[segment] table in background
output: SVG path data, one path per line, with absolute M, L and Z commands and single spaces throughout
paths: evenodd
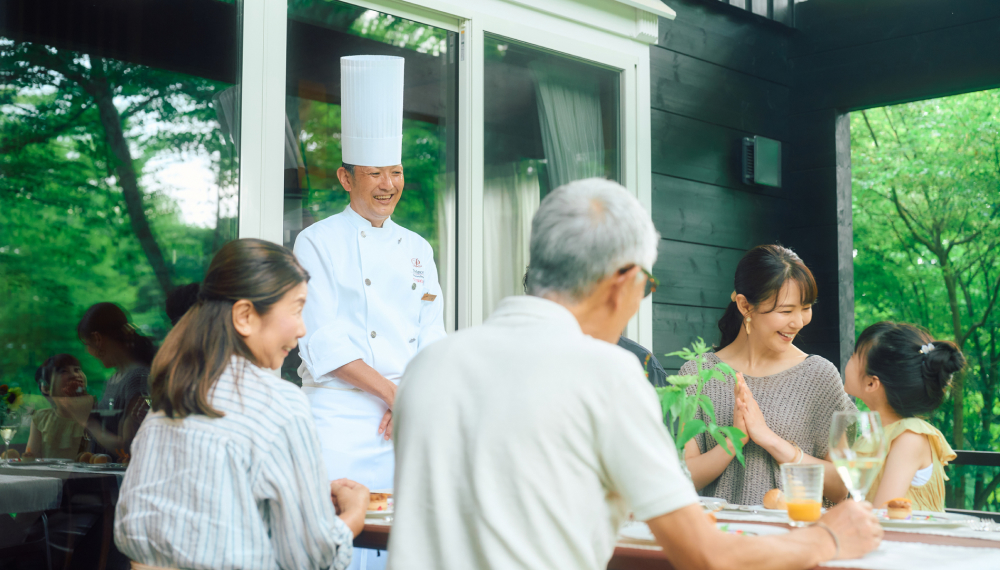
M 80 468 L 57 468 L 46 465 L 26 465 L 16 467 L 0 466 L 0 477 L 13 477 L 46 481 L 45 485 L 55 485 L 60 491 L 60 496 L 50 508 L 38 510 L 45 511 L 57 510 L 69 514 L 83 510 L 97 511 L 100 515 L 100 553 L 96 556 L 102 567 L 108 557 L 113 539 L 114 512 L 124 472 L 118 471 L 91 471 Z M 35 484 L 29 482 L 24 484 L 26 489 Z M 41 506 L 40 500 L 35 506 Z

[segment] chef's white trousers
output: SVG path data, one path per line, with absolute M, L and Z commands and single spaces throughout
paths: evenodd
M 345 478 L 359 482 L 373 491 L 390 491 L 393 487 L 394 463 L 394 448 L 391 440 L 386 441 L 383 434 L 378 434 L 378 428 L 387 406 L 380 398 L 359 390 L 332 389 L 313 385 L 304 385 L 302 389 L 310 402 L 328 476 L 330 480 Z M 388 552 L 366 549 L 355 549 L 349 570 L 383 570 L 386 564 Z

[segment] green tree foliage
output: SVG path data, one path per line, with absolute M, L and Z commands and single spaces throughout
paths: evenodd
M 953 340 L 964 350 L 970 365 L 964 373 L 955 377 L 948 400 L 930 420 L 947 435 L 955 448 L 1000 451 L 1000 399 L 998 394 L 1000 355 L 1000 311 L 997 307 L 1000 287 L 1000 151 L 1000 89 L 851 113 L 856 316 L 857 331 L 879 320 L 909 321 L 927 328 L 936 338 Z M 1000 478 L 984 471 L 975 472 L 973 485 L 967 489 L 966 476 L 954 477 L 948 488 L 953 501 L 977 508 L 997 506 L 994 497 Z
M 89 305 L 107 300 L 125 307 L 142 333 L 161 339 L 170 327 L 163 310 L 165 294 L 173 284 L 200 280 L 211 254 L 229 234 L 230 220 L 219 220 L 216 229 L 190 226 L 181 220 L 177 204 L 168 195 L 143 189 L 143 174 L 156 174 L 145 168 L 153 156 L 202 154 L 210 157 L 219 190 L 232 184 L 235 173 L 225 141 L 219 131 L 211 98 L 227 84 L 33 43 L 0 39 L 0 228 L 0 296 L 0 379 L 37 395 L 33 372 L 46 357 L 62 352 L 76 355 L 82 361 L 93 392 L 100 393 L 108 372 L 85 353 L 76 335 L 76 323 Z

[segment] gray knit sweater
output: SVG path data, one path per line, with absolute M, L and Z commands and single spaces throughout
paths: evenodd
M 747 384 L 758 404 L 768 425 L 775 434 L 799 446 L 805 454 L 824 459 L 828 450 L 828 441 L 833 412 L 857 409 L 853 400 L 845 391 L 837 368 L 830 362 L 820 356 L 810 356 L 799 364 L 774 375 L 763 377 L 744 376 Z M 746 468 L 734 459 L 720 477 L 699 491 L 700 495 L 719 497 L 733 504 L 760 505 L 766 492 L 780 486 L 780 469 L 778 463 L 761 447 L 751 441 L 744 447 Z M 730 382 L 708 381 L 702 390 L 713 402 L 718 426 L 731 426 L 733 421 L 734 391 L 735 379 L 727 376 Z M 703 454 L 717 445 L 714 439 L 703 434 L 694 438 Z M 680 370 L 680 374 L 692 374 L 696 371 L 695 362 L 688 362 Z M 707 354 L 705 366 L 714 366 L 721 360 L 713 354 Z M 698 419 L 705 419 L 700 409 Z

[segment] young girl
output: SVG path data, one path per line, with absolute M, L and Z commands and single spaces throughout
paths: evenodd
M 133 569 L 145 565 L 164 568 L 279 568 L 344 570 L 351 561 L 353 538 L 362 530 L 369 499 L 368 490 L 353 481 L 328 481 L 308 401 L 299 388 L 267 371 L 277 369 L 305 332 L 302 311 L 306 299 L 308 275 L 288 249 L 262 240 L 242 239 L 227 243 L 212 260 L 196 302 L 167 336 L 150 371 L 152 407 L 132 445 L 133 457 L 121 487 L 114 527 L 116 545 L 133 561 Z M 337 518 L 333 500 L 342 512 Z
M 890 447 L 883 469 L 876 478 L 868 494 L 873 504 L 880 508 L 892 499 L 901 497 L 911 500 L 914 510 L 941 511 L 945 510 L 944 465 L 957 457 L 941 432 L 918 416 L 926 416 L 935 410 L 942 402 L 953 375 L 965 366 L 965 360 L 960 350 L 950 341 L 936 341 L 914 325 L 880 322 L 869 327 L 859 336 L 854 353 L 846 367 L 845 389 L 847 393 L 860 399 L 872 410 L 879 413 Z
M 70 410 L 75 407 L 85 409 L 84 413 L 92 407 L 93 398 L 86 393 L 87 379 L 77 358 L 68 354 L 59 354 L 47 359 L 36 373 L 36 381 L 42 394 L 51 402 L 52 408 L 38 410 L 32 415 L 30 432 L 25 457 L 75 459 L 86 447 L 88 443 L 84 437 L 84 428 L 74 420 Z

